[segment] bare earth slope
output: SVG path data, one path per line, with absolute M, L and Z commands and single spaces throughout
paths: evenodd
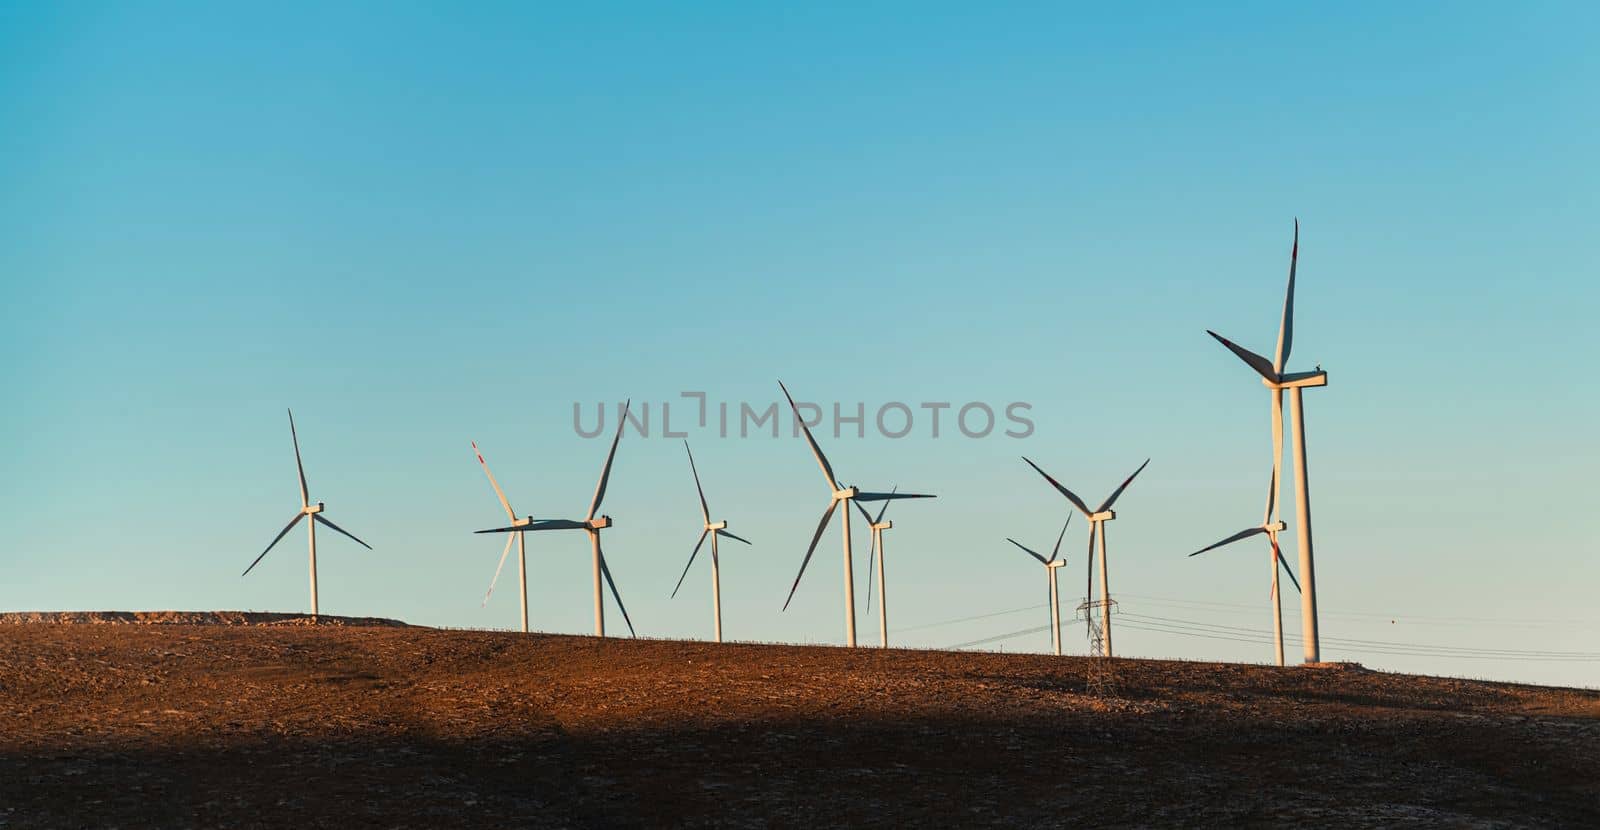
M 1027 826 L 1336 824 L 1343 826 L 1600 826 L 1600 693 L 1382 674 L 1350 668 L 1291 668 L 1122 660 L 1099 682 L 1085 658 L 620 640 L 351 625 L 87 625 L 0 622 L 0 827 L 361 827 L 731 825 Z

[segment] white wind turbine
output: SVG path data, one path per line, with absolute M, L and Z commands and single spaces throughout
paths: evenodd
M 1060 549 L 1067 527 L 1070 523 L 1070 512 L 1049 559 L 1009 537 L 1006 540 L 1039 561 L 1046 568 L 1051 624 L 1050 629 L 1052 647 L 1055 655 L 1061 656 L 1062 648 L 1058 582 L 1058 570 L 1066 564 L 1064 559 L 1060 557 Z
M 858 501 L 880 501 L 916 498 L 931 498 L 933 495 L 867 492 L 840 484 L 830 465 L 811 433 L 787 389 L 780 380 L 780 386 L 789 402 L 797 424 L 801 427 L 813 453 L 825 476 L 831 494 L 830 503 L 817 527 L 799 571 L 784 606 L 785 611 L 792 599 L 819 540 L 840 502 Z M 847 646 L 856 647 L 856 639 L 852 556 L 849 508 L 842 512 L 842 531 L 844 562 L 844 600 Z
M 1149 458 L 1119 485 L 1097 510 L 1091 511 L 1081 499 L 1024 456 L 1024 461 L 1043 477 L 1090 521 L 1089 548 L 1089 574 L 1084 607 L 1086 621 L 1093 633 L 1093 567 L 1096 551 L 1096 540 L 1098 536 L 1101 625 L 1102 654 L 1106 657 L 1113 657 L 1111 622 L 1111 611 L 1112 601 L 1110 596 L 1106 552 L 1106 532 L 1105 523 L 1115 519 L 1116 515 L 1110 508 L 1134 479 L 1149 464 Z
M 1298 222 L 1296 218 L 1288 280 L 1275 357 L 1272 362 L 1207 329 L 1210 335 L 1225 346 L 1262 377 L 1262 382 L 1271 392 L 1271 422 L 1275 472 L 1281 463 L 1283 438 L 1283 390 L 1289 390 L 1295 479 L 1298 554 L 1301 574 L 1304 578 L 1301 600 L 1304 658 L 1306 662 L 1318 662 L 1320 658 L 1307 461 L 1302 400 L 1303 388 L 1327 386 L 1327 373 L 1319 367 L 1309 372 L 1287 373 L 1285 368 L 1292 347 L 1294 294 L 1298 249 Z
M 1299 592 L 1300 586 L 1288 564 L 1283 558 L 1278 543 L 1278 534 L 1287 526 L 1276 518 L 1277 469 L 1273 469 L 1262 525 L 1240 531 L 1224 539 L 1190 554 L 1191 557 L 1258 534 L 1266 534 L 1271 556 L 1271 588 L 1270 593 L 1273 610 L 1273 623 L 1276 661 L 1278 666 L 1284 666 L 1284 653 L 1278 573 L 1280 566 Z
M 581 520 L 549 519 L 540 520 L 530 517 L 511 526 L 477 531 L 475 533 L 518 533 L 552 530 L 581 529 L 589 535 L 592 555 L 594 616 L 596 636 L 605 637 L 605 629 L 602 587 L 602 577 L 609 588 L 632 635 L 636 636 L 635 632 L 603 555 L 600 538 L 600 531 L 615 524 L 608 515 L 596 515 L 606 492 L 612 465 L 631 404 L 630 400 L 620 415 L 616 433 L 605 461 L 586 517 Z
M 315 525 L 320 522 L 335 531 L 348 537 L 370 550 L 371 546 L 328 520 L 323 514 L 325 507 L 324 503 L 318 502 L 313 505 L 309 500 L 308 488 L 298 445 L 298 441 L 291 410 L 288 414 L 297 467 L 302 505 L 301 509 L 241 575 L 247 575 L 294 526 L 308 516 L 312 519 L 308 523 L 311 612 L 313 617 L 319 616 Z
M 513 536 L 509 536 L 493 578 L 483 601 L 485 607 L 494 589 L 513 542 L 517 545 L 519 556 L 519 583 L 521 606 L 521 632 L 529 633 L 529 622 L 526 579 L 525 542 L 525 532 L 518 532 Z M 531 517 L 518 519 L 503 491 L 490 471 L 482 454 L 474 440 L 471 444 L 477 458 L 494 490 L 496 495 L 512 522 L 513 527 L 525 527 L 533 521 Z
M 711 568 L 715 642 L 722 642 L 722 623 L 720 603 L 720 587 L 718 545 L 718 537 L 726 537 L 750 545 L 749 541 L 727 531 L 728 524 L 726 520 L 715 522 L 711 522 L 708 506 L 687 440 L 684 443 L 702 508 L 703 530 L 680 578 L 671 595 L 673 598 L 681 587 L 689 569 L 708 535 L 711 537 Z
M 877 582 L 880 634 L 880 646 L 887 649 L 886 579 L 884 571 L 884 531 L 894 528 L 893 522 L 883 519 L 891 500 L 886 499 L 875 518 L 857 500 L 855 505 L 867 522 L 872 534 L 868 568 L 869 580 L 867 591 L 867 609 L 869 613 L 872 609 L 874 574 Z M 891 499 L 897 495 L 897 487 L 890 492 Z

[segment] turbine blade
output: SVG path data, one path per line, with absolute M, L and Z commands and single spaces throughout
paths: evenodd
M 493 488 L 498 499 L 510 518 L 514 521 L 517 517 L 501 488 L 490 471 L 482 454 L 474 440 L 471 445 L 478 460 Z
M 815 531 L 799 571 L 783 607 L 785 611 L 792 600 L 801 578 L 813 554 L 822 534 L 831 518 L 838 504 L 838 500 L 831 501 Z
M 294 448 L 303 507 L 309 507 L 308 488 L 297 438 L 294 421 L 292 415 L 292 410 L 287 410 L 291 431 L 291 435 Z
M 710 524 L 709 511 L 706 499 L 701 485 L 690 449 L 686 439 L 684 444 L 694 478 L 702 508 L 703 519 L 706 524 Z
M 632 637 L 637 636 L 625 607 L 622 601 L 615 582 L 609 570 L 602 550 L 599 557 L 602 573 L 609 587 L 610 591 L 622 614 Z M 597 533 L 596 546 L 598 551 L 600 545 Z
M 323 514 L 318 513 L 313 515 L 314 520 L 321 523 L 338 532 L 346 536 L 369 550 L 372 550 L 371 546 L 337 525 L 330 520 L 325 518 Z
M 780 380 L 779 384 L 789 403 L 797 422 L 801 427 L 808 443 L 831 488 L 835 490 L 841 489 L 834 471 L 800 415 L 796 404 L 787 389 Z
M 1059 558 L 1060 549 L 1065 532 L 1070 524 L 1071 513 L 1069 513 L 1066 521 L 1063 526 L 1053 550 L 1052 555 L 1049 561 L 1054 561 Z
M 549 520 L 536 520 L 526 525 L 518 525 L 474 531 L 475 534 L 496 533 L 512 533 L 534 531 L 569 529 L 584 529 L 589 526 L 585 521 L 551 519 Z
M 899 493 L 895 492 L 887 493 L 879 492 L 859 492 L 854 500 L 868 502 L 910 499 L 937 498 L 934 494 Z
M 1211 330 L 1206 332 L 1226 347 L 1265 379 L 1272 382 L 1278 382 L 1278 374 L 1274 371 L 1272 363 L 1265 358 L 1250 351 L 1234 343 Z
M 675 598 L 676 594 L 681 587 L 686 576 L 707 536 L 711 532 L 704 529 L 692 551 L 689 559 L 678 582 L 669 598 Z
M 613 442 L 607 456 L 586 518 L 592 519 L 598 510 L 605 494 L 614 458 L 631 406 L 631 399 L 629 399 L 620 418 Z
M 1291 352 L 1293 332 L 1293 316 L 1295 281 L 1298 251 L 1298 218 L 1294 222 L 1294 240 L 1291 255 L 1291 261 L 1284 305 L 1274 363 L 1276 373 L 1282 375 Z
M 745 539 L 729 532 L 725 530 L 718 530 L 716 535 L 726 538 L 730 538 L 734 540 L 739 541 L 747 545 L 752 545 L 752 543 Z
M 1091 523 L 1091 530 L 1089 537 L 1087 564 L 1086 591 L 1085 598 L 1086 602 L 1091 601 L 1093 596 L 1093 567 L 1095 559 L 1095 544 L 1097 527 L 1097 523 Z M 1090 609 L 1085 609 L 1086 616 L 1090 613 Z
M 296 514 L 294 518 L 281 530 L 263 551 L 245 570 L 240 577 L 247 575 L 264 557 L 306 514 L 302 512 Z
M 494 576 L 482 602 L 480 607 L 486 607 L 488 601 L 497 583 L 498 579 L 513 543 L 518 538 L 513 535 L 508 535 L 506 544 L 494 574 Z
M 1145 462 L 1120 484 L 1112 494 L 1102 504 L 1097 512 L 1103 512 L 1109 510 L 1124 491 L 1134 479 L 1148 464 L 1151 460 L 1147 458 Z
M 1273 539 L 1272 544 L 1273 553 L 1278 563 L 1283 569 L 1298 592 L 1303 592 L 1293 572 L 1282 554 L 1277 542 Z
M 1077 496 L 1040 468 L 1024 455 L 1023 460 L 1027 463 L 1049 482 L 1052 486 L 1068 499 L 1070 503 L 1078 509 L 1086 516 L 1093 515 L 1084 502 Z
M 891 489 L 890 498 L 885 500 L 872 524 L 876 524 L 882 521 L 890 502 L 894 499 L 898 489 L 897 485 Z
M 874 566 L 877 553 L 877 544 L 879 537 L 879 533 L 874 530 L 871 534 L 871 540 L 869 543 L 869 560 L 868 564 L 869 576 L 869 580 L 867 588 L 867 599 L 866 608 L 869 613 L 872 606 L 872 599 L 875 570 Z
M 868 522 L 869 526 L 874 523 L 871 513 L 856 499 L 851 499 L 852 504 L 861 514 L 864 520 Z
M 1211 550 L 1222 547 L 1257 534 L 1266 533 L 1266 529 L 1261 527 L 1255 527 L 1241 531 L 1188 555 L 1192 557 Z
M 1037 560 L 1042 564 L 1048 565 L 1051 560 L 1048 560 L 1040 554 L 1014 540 L 1008 536 L 1006 540 L 1025 552 Z
M 1267 504 L 1267 514 L 1263 524 L 1268 524 L 1276 520 L 1278 507 L 1277 503 L 1283 447 L 1283 390 L 1273 389 L 1271 409 L 1273 449 L 1272 475 Z

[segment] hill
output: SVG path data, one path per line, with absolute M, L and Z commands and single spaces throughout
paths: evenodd
M 733 826 L 1240 825 L 1295 822 L 1362 826 L 1596 826 L 1600 821 L 1600 692 L 1375 673 L 1351 666 L 1276 668 L 1227 664 L 1086 658 L 656 641 L 458 631 L 379 625 L 100 625 L 0 622 L 0 827 L 365 827 L 727 825 Z

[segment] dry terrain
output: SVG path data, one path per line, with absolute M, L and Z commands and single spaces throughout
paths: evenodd
M 734 826 L 1174 826 L 1313 824 L 1344 826 L 1600 827 L 1600 692 L 1374 673 L 1350 666 L 1275 668 L 1119 659 L 1106 668 L 1085 658 L 629 640 L 433 630 L 373 619 L 314 625 L 277 615 L 146 614 L 0 617 L 0 827 L 368 827 L 729 825 Z

